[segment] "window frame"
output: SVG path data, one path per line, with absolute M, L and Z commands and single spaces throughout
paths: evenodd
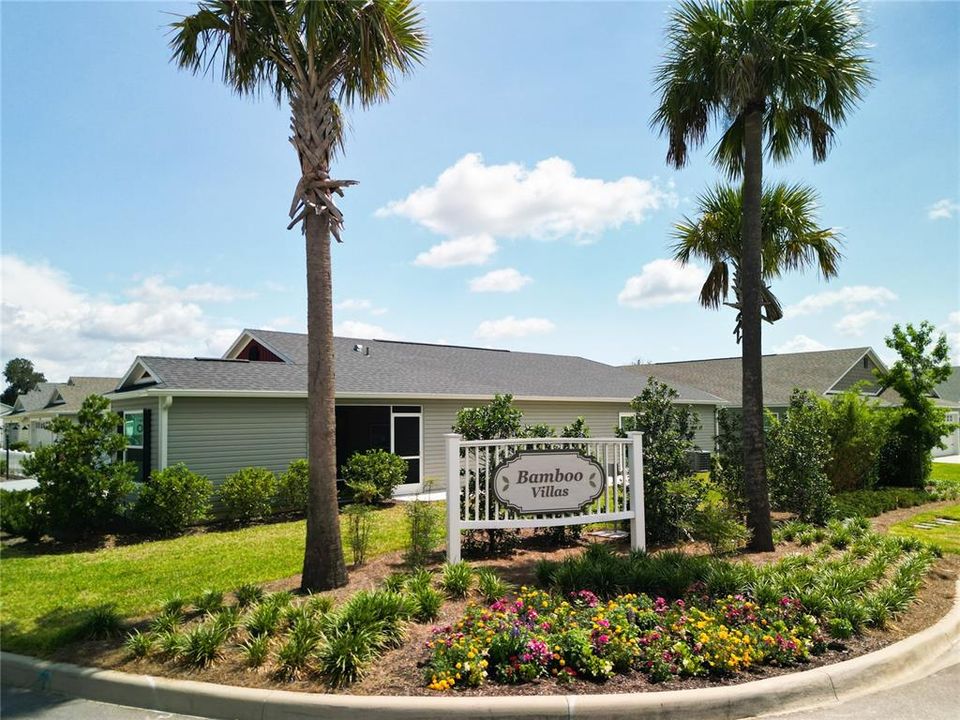
M 128 440 L 124 453 L 128 450 L 143 450 L 146 430 L 145 425 L 145 413 L 143 409 L 140 410 L 122 411 L 123 437 Z M 136 445 L 131 444 L 126 432 L 126 421 L 128 415 L 140 415 L 141 419 L 140 425 L 141 429 L 140 444 Z

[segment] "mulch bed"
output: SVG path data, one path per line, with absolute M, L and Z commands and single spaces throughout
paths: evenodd
M 201 670 L 159 662 L 152 659 L 130 660 L 116 641 L 79 643 L 59 650 L 52 659 L 142 674 L 157 675 L 215 683 L 309 692 L 337 692 L 356 695 L 436 696 L 441 694 L 427 689 L 422 682 L 423 671 L 420 665 L 428 656 L 424 646 L 434 626 L 451 624 L 460 617 L 468 601 L 449 601 L 444 604 L 440 617 L 435 623 L 411 625 L 405 645 L 378 658 L 365 679 L 345 689 L 333 690 L 319 680 L 311 678 L 290 682 L 277 680 L 266 670 L 253 670 L 246 667 L 237 653 L 230 653 L 226 659 L 209 668 Z M 928 575 L 916 601 L 906 613 L 883 630 L 868 631 L 795 668 L 762 667 L 728 678 L 690 678 L 655 684 L 640 672 L 616 676 L 602 683 L 577 679 L 562 685 L 550 680 L 511 686 L 488 683 L 480 688 L 459 690 L 445 695 L 477 696 L 618 693 L 687 689 L 736 684 L 839 662 L 876 650 L 929 627 L 943 617 L 953 606 L 957 579 L 960 574 L 960 557 L 954 555 L 941 558 Z M 544 558 L 554 560 L 582 551 L 582 545 L 551 549 L 528 537 L 524 544 L 509 557 L 470 560 L 474 566 L 491 567 L 515 585 L 533 584 L 536 562 Z M 401 554 L 395 553 L 376 558 L 363 567 L 351 571 L 349 585 L 328 594 L 340 602 L 359 590 L 377 588 L 390 573 L 404 570 Z M 775 553 L 741 554 L 736 559 L 757 563 L 768 563 L 787 555 L 809 550 L 785 543 Z M 299 575 L 266 585 L 268 590 L 295 590 L 299 585 Z M 683 548 L 688 552 L 701 552 L 705 549 L 690 543 Z M 903 512 L 915 513 L 922 509 L 912 508 Z M 887 517 L 878 522 L 886 525 Z

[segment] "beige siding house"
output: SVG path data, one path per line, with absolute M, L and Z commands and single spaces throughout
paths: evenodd
M 577 357 L 354 338 L 335 338 L 338 467 L 354 452 L 378 447 L 396 453 L 408 461 L 408 480 L 400 492 L 411 492 L 445 481 L 443 434 L 450 432 L 458 410 L 488 402 L 497 394 L 512 394 L 526 424 L 546 423 L 558 429 L 583 415 L 594 436 L 611 436 L 647 378 L 634 372 Z M 115 411 L 123 415 L 132 452 L 139 452 L 144 472 L 181 462 L 217 482 L 243 466 L 261 466 L 280 472 L 294 459 L 306 456 L 306 335 L 246 329 L 220 359 L 139 357 L 109 396 Z M 679 393 L 678 402 L 692 407 L 702 421 L 696 444 L 706 452 L 713 450 L 716 407 L 725 403 L 714 395 L 677 383 L 671 383 Z

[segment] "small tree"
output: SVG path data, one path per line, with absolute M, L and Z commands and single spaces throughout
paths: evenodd
M 888 435 L 891 422 L 895 417 L 890 411 L 878 408 L 862 395 L 857 386 L 826 400 L 821 400 L 825 414 L 826 427 L 830 441 L 830 460 L 827 464 L 826 471 L 834 492 L 843 492 L 870 488 L 876 484 L 879 457 Z
M 13 358 L 6 363 L 4 374 L 8 384 L 0 397 L 0 401 L 8 405 L 13 405 L 18 395 L 29 392 L 35 388 L 41 383 L 46 382 L 45 374 L 35 371 L 32 361 L 25 358 Z
M 522 423 L 523 412 L 518 408 L 514 407 L 512 395 L 508 394 L 503 395 L 497 394 L 492 402 L 485 406 L 460 409 L 457 414 L 453 430 L 461 435 L 464 440 L 501 439 L 521 436 L 523 428 Z
M 686 520 L 685 516 L 692 510 L 687 503 L 678 502 L 678 497 L 669 491 L 669 485 L 693 475 L 686 453 L 694 448 L 694 437 L 700 423 L 692 409 L 674 404 L 678 396 L 677 390 L 649 377 L 646 388 L 630 402 L 635 416 L 625 419 L 623 428 L 617 428 L 618 434 L 624 435 L 626 431 L 635 430 L 643 432 L 643 453 L 646 525 L 648 537 L 655 541 L 676 540 Z
M 931 452 L 934 447 L 944 448 L 942 439 L 954 426 L 946 421 L 945 411 L 935 405 L 931 399 L 937 385 L 948 379 L 952 371 L 949 358 L 949 349 L 945 335 L 941 334 L 935 339 L 935 326 L 924 320 L 917 328 L 908 323 L 904 329 L 898 324 L 894 325 L 891 336 L 885 339 L 886 346 L 898 353 L 899 358 L 888 371 L 876 371 L 880 388 L 895 390 L 903 400 L 902 408 L 893 426 L 892 446 L 885 452 L 881 481 L 888 484 L 922 487 L 931 472 Z
M 119 416 L 109 411 L 109 401 L 100 395 L 91 395 L 84 400 L 75 422 L 63 417 L 55 418 L 50 425 L 57 438 L 52 444 L 37 449 L 33 456 L 24 461 L 24 473 L 37 477 L 39 498 L 51 531 L 55 536 L 68 537 L 106 529 L 123 512 L 126 496 L 132 489 L 136 468 L 134 464 L 114 461 L 126 446 L 126 439 L 117 430 L 120 420 Z
M 578 416 L 572 423 L 563 427 L 560 433 L 560 437 L 565 438 L 590 438 L 590 427 L 587 425 L 584 417 Z
M 830 441 L 825 410 L 815 395 L 808 391 L 794 390 L 785 418 L 781 421 L 772 416 L 769 434 L 768 457 L 772 505 L 778 510 L 795 512 L 802 521 L 824 524 L 829 519 L 832 509 L 831 485 L 825 469 L 830 460 Z
M 344 467 L 344 473 L 347 485 L 354 494 L 355 498 L 364 503 L 382 502 L 391 499 L 394 488 L 406 481 L 407 471 L 407 462 L 398 456 L 380 449 L 375 449 L 353 454 Z

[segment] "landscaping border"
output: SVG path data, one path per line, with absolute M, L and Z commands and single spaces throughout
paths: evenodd
M 933 626 L 883 649 L 836 664 L 737 685 L 711 688 L 621 694 L 469 697 L 377 696 L 335 695 L 241 687 L 127 673 L 51 662 L 0 651 L 0 683 L 139 708 L 228 720 L 300 720 L 308 716 L 350 720 L 375 714 L 381 720 L 424 718 L 573 718 L 605 718 L 675 720 L 722 720 L 815 707 L 839 701 L 921 675 L 935 668 L 954 643 L 960 644 L 960 580 L 953 608 Z

